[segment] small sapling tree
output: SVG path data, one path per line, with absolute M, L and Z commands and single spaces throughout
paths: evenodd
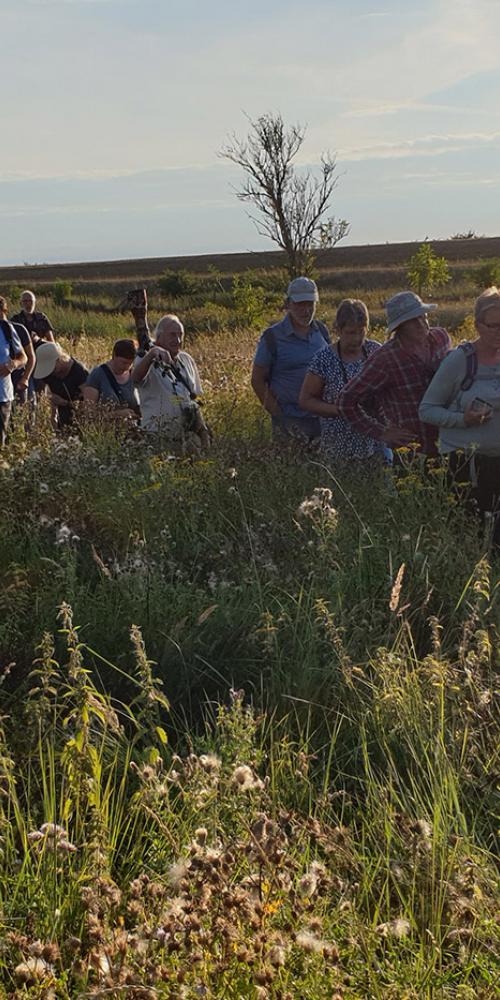
M 418 250 L 410 259 L 407 274 L 407 278 L 411 286 L 421 296 L 423 292 L 430 294 L 436 289 L 443 286 L 449 282 L 451 278 L 446 258 L 437 256 L 430 243 L 422 243 Z
M 346 220 L 329 216 L 331 196 L 337 182 L 335 157 L 329 153 L 323 153 L 319 171 L 298 170 L 294 162 L 304 142 L 305 128 L 299 125 L 286 126 L 280 114 L 266 113 L 255 120 L 249 119 L 250 129 L 248 135 L 242 139 L 233 135 L 228 144 L 219 151 L 220 156 L 236 164 L 243 169 L 246 178 L 236 197 L 254 207 L 255 214 L 249 213 L 259 233 L 273 242 L 285 252 L 287 257 L 287 270 L 290 277 L 310 272 L 317 250 L 331 248 L 349 233 L 349 226 Z

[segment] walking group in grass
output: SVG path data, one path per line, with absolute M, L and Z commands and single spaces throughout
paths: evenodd
M 327 326 L 315 317 L 319 296 L 314 280 L 297 276 L 287 287 L 283 319 L 266 329 L 258 341 L 251 374 L 252 389 L 271 418 L 273 438 L 278 442 L 318 442 L 325 459 L 338 470 L 348 468 L 365 475 L 397 461 L 397 448 L 412 447 L 429 459 L 445 455 L 450 473 L 484 514 L 497 515 L 500 495 L 500 291 L 493 286 L 478 296 L 474 309 L 476 339 L 453 348 L 447 330 L 429 325 L 428 314 L 437 307 L 410 291 L 399 292 L 386 303 L 388 340 L 383 344 L 369 338 L 369 313 L 362 300 L 346 299 L 337 308 L 333 343 Z M 184 327 L 178 316 L 168 313 L 159 319 L 152 338 L 149 331 L 146 293 L 143 289 L 129 293 L 125 303 L 134 316 L 139 349 L 131 338 L 116 341 L 110 358 L 89 372 L 81 362 L 66 353 L 56 341 L 49 319 L 36 309 L 36 298 L 29 290 L 21 295 L 21 311 L 9 320 L 7 299 L 0 296 L 0 438 L 4 445 L 13 405 L 29 407 L 32 415 L 41 391 L 49 393 L 55 428 L 71 427 L 80 403 L 97 408 L 112 422 L 128 423 L 150 434 L 159 434 L 172 445 L 190 443 L 189 451 L 209 447 L 211 436 L 200 407 L 201 383 L 195 360 L 183 349 Z M 494 519 L 493 540 L 500 545 L 500 516 Z

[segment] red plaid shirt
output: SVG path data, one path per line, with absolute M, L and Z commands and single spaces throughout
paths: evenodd
M 351 379 L 337 399 L 341 416 L 348 420 L 356 430 L 378 440 L 383 440 L 385 428 L 390 425 L 410 431 L 426 455 L 435 455 L 438 428 L 420 421 L 418 415 L 419 404 L 437 368 L 452 346 L 448 332 L 442 328 L 434 327 L 429 330 L 430 361 L 426 362 L 405 350 L 396 336 L 386 343 L 367 360 L 358 375 Z

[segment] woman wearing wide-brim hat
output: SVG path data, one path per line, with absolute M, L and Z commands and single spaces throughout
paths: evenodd
M 58 343 L 47 342 L 40 345 L 36 352 L 36 363 L 33 376 L 48 387 L 53 410 L 55 423 L 59 430 L 72 424 L 75 403 L 82 399 L 81 387 L 85 383 L 88 376 L 88 370 L 78 361 L 66 353 Z

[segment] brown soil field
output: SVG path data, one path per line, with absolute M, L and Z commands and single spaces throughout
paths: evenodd
M 0 285 L 14 284 L 49 283 L 57 279 L 73 281 L 125 282 L 146 281 L 157 277 L 167 269 L 188 271 L 200 274 L 207 273 L 209 268 L 214 267 L 223 274 L 228 275 L 251 268 L 263 268 L 284 267 L 286 258 L 282 252 L 267 252 L 148 258 L 94 262 L 26 265 L 20 266 L 0 267 Z M 331 250 L 322 252 L 317 258 L 317 267 L 320 272 L 329 272 L 343 270 L 351 270 L 351 284 L 357 270 L 377 269 L 384 270 L 394 267 L 403 267 L 420 246 L 418 242 L 354 246 L 339 246 Z M 430 241 L 436 253 L 444 257 L 451 263 L 469 264 L 482 259 L 500 257 L 500 237 L 456 240 Z

